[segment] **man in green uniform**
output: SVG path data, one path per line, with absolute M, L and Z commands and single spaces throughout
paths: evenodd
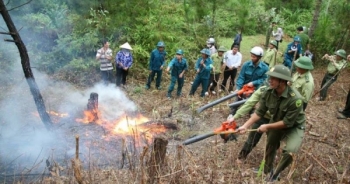
M 314 69 L 312 62 L 310 58 L 305 56 L 303 56 L 294 62 L 296 67 L 297 72 L 293 74 L 292 81 L 292 87 L 293 87 L 302 95 L 303 99 L 303 108 L 305 111 L 308 102 L 311 98 L 314 90 L 314 80 L 312 75 L 310 71 Z
M 281 172 L 293 162 L 293 155 L 297 152 L 301 145 L 304 133 L 305 119 L 305 115 L 303 109 L 303 99 L 299 92 L 287 85 L 287 82 L 292 80 L 290 70 L 286 67 L 282 65 L 276 65 L 266 74 L 270 76 L 269 82 L 270 86 L 262 95 L 262 97 L 259 102 L 259 107 L 247 122 L 236 130 L 239 132 L 245 133 L 249 126 L 257 122 L 269 111 L 271 115 L 271 118 L 268 124 L 263 124 L 258 128 L 258 132 L 267 132 L 267 141 L 264 172 L 272 174 L 266 179 L 269 181 L 276 181 Z M 275 158 L 276 152 L 280 145 L 282 139 L 286 139 L 286 145 L 283 149 L 282 157 L 274 171 L 273 169 L 273 163 Z
M 262 59 L 261 60 L 265 62 L 265 64 L 269 66 L 269 70 L 270 69 L 276 65 L 277 63 L 277 42 L 274 40 L 270 42 L 269 47 L 266 51 L 266 52 Z
M 173 96 L 171 94 L 174 89 L 174 87 L 177 81 L 178 86 L 177 89 L 177 95 L 179 98 L 182 94 L 182 89 L 184 82 L 184 74 L 188 69 L 187 59 L 183 58 L 183 51 L 180 49 L 179 48 L 176 52 L 176 57 L 173 58 L 170 62 L 168 66 L 166 71 L 169 72 L 170 72 L 171 69 L 171 81 L 169 86 L 168 89 L 167 97 L 170 98 Z
M 309 51 L 309 45 L 310 39 L 308 35 L 304 33 L 304 28 L 301 26 L 300 25 L 297 29 L 298 34 L 295 36 L 299 36 L 301 40 L 301 44 L 300 42 L 302 49 L 302 53 L 300 54 L 304 55 L 305 53 L 305 52 Z
M 223 61 L 224 57 L 223 55 L 226 51 L 226 49 L 224 46 L 220 46 L 217 53 L 213 53 L 215 54 L 211 55 L 211 58 L 213 62 L 213 69 L 211 70 L 209 82 L 208 88 L 209 88 L 211 93 L 215 95 L 216 94 L 215 89 L 217 87 L 217 83 L 222 72 Z M 206 92 L 205 95 L 208 95 L 208 92 Z
M 322 81 L 321 86 L 320 96 L 318 99 L 319 101 L 323 101 L 326 99 L 327 95 L 328 88 L 337 80 L 337 77 L 338 71 L 345 67 L 344 65 L 346 65 L 346 54 L 345 50 L 341 49 L 337 51 L 336 50 L 335 55 L 330 56 L 327 54 L 326 54 L 321 58 L 324 59 L 325 59 L 329 61 L 329 63 L 327 67 L 327 72 L 324 77 Z

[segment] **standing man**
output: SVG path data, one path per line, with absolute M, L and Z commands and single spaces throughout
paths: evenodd
M 133 62 L 133 57 L 131 51 L 132 49 L 128 42 L 127 42 L 120 46 L 121 50 L 119 51 L 118 52 L 115 59 L 116 65 L 116 86 L 118 87 L 122 84 L 124 88 L 126 84 L 126 78 L 128 74 L 129 68 L 132 66 Z
M 303 98 L 303 110 L 305 111 L 308 102 L 311 98 L 314 90 L 314 80 L 312 75 L 310 71 L 314 69 L 312 62 L 310 58 L 305 56 L 301 56 L 298 60 L 295 61 L 296 71 L 292 78 L 292 87 L 298 91 L 301 95 Z
M 226 48 L 224 46 L 220 46 L 217 53 L 216 53 L 212 55 L 211 54 L 211 58 L 213 63 L 213 68 L 211 71 L 210 75 L 209 84 L 211 84 L 212 84 L 211 86 L 209 85 L 208 88 L 210 87 L 210 92 L 215 95 L 216 94 L 215 89 L 219 80 L 220 76 L 222 72 L 222 69 L 224 57 L 224 53 L 226 52 Z M 208 92 L 204 93 L 207 94 Z
M 269 66 L 269 68 L 270 68 L 274 67 L 277 63 L 277 42 L 274 40 L 270 42 L 269 47 L 266 51 L 266 52 L 262 59 L 261 60 L 265 62 L 265 64 Z
M 182 89 L 184 82 L 184 73 L 188 70 L 188 66 L 187 62 L 185 58 L 183 58 L 183 51 L 180 49 L 176 51 L 176 57 L 173 58 L 170 62 L 167 68 L 167 72 L 169 72 L 171 69 L 171 82 L 168 89 L 167 97 L 170 98 L 173 96 L 171 94 L 174 89 L 174 87 L 177 81 L 178 86 L 177 91 L 177 95 L 179 98 L 182 94 Z
M 165 63 L 165 59 L 167 52 L 163 49 L 165 49 L 165 45 L 164 42 L 160 41 L 157 45 L 157 48 L 152 51 L 151 54 L 149 65 L 150 74 L 149 75 L 147 83 L 145 88 L 148 89 L 150 89 L 151 85 L 151 83 L 154 79 L 155 75 L 157 75 L 156 80 L 156 87 L 159 91 L 161 88 L 160 83 L 161 85 L 162 71 L 163 67 Z
M 327 67 L 327 72 L 324 77 L 321 84 L 321 88 L 320 95 L 318 99 L 319 101 L 323 101 L 326 99 L 327 95 L 328 88 L 337 80 L 338 75 L 338 71 L 339 71 L 347 65 L 346 57 L 346 53 L 345 50 L 341 49 L 337 51 L 336 50 L 335 55 L 330 56 L 327 54 L 326 54 L 321 58 L 324 59 L 325 59 L 329 61 L 329 63 Z
M 197 61 L 195 65 L 195 69 L 197 74 L 191 88 L 189 95 L 192 96 L 193 96 L 196 90 L 201 83 L 202 86 L 201 97 L 205 97 L 205 93 L 208 88 L 209 80 L 210 76 L 210 72 L 213 67 L 212 65 L 212 61 L 210 57 L 210 50 L 208 49 L 204 49 L 202 50 L 201 51 L 201 56 Z
M 206 41 L 207 45 L 207 47 L 210 51 L 210 54 L 213 54 L 217 52 L 215 44 L 215 39 L 212 37 L 211 37 Z
M 239 76 L 237 80 L 237 84 L 236 89 L 238 90 L 242 89 L 243 85 L 247 85 L 256 89 L 258 89 L 266 79 L 267 77 L 266 73 L 269 69 L 267 65 L 263 62 L 260 61 L 263 55 L 263 49 L 260 47 L 253 47 L 250 52 L 251 54 L 251 60 L 244 63 L 240 72 Z
M 304 55 L 309 52 L 309 43 L 310 39 L 308 35 L 304 33 L 304 28 L 301 26 L 300 25 L 297 29 L 298 34 L 295 36 L 297 36 L 301 39 L 301 43 L 302 53 L 300 54 Z
M 225 53 L 223 64 L 224 64 L 224 78 L 221 84 L 221 91 L 224 91 L 226 88 L 227 81 L 230 77 L 230 82 L 229 86 L 228 91 L 233 91 L 233 88 L 235 84 L 234 82 L 237 72 L 237 68 L 241 65 L 242 59 L 242 54 L 238 51 L 238 47 L 237 45 L 233 45 L 235 46 L 230 50 Z
M 282 28 L 278 27 L 275 33 L 274 29 L 272 32 L 272 35 L 277 43 L 277 51 L 278 49 L 279 43 L 281 43 L 283 38 L 283 32 Z M 276 22 L 272 22 L 272 29 L 277 26 Z
M 231 49 L 231 51 L 235 44 L 236 45 L 238 46 L 238 51 L 240 51 L 240 44 L 242 40 L 242 36 L 241 31 L 238 31 L 236 35 L 235 36 L 234 40 L 232 44 Z
M 343 110 L 339 110 L 339 114 L 340 113 L 337 118 L 340 119 L 345 119 L 350 118 L 350 87 L 349 90 L 346 101 L 345 108 Z M 350 61 L 350 55 L 348 55 L 347 58 L 348 61 Z
M 103 44 L 104 46 L 97 51 L 96 58 L 100 63 L 100 69 L 102 78 L 105 85 L 108 85 L 109 82 L 111 82 L 112 74 L 113 67 L 111 62 L 112 58 L 112 50 L 109 48 L 110 44 L 108 41 L 104 41 Z
M 292 163 L 293 157 L 299 149 L 302 143 L 305 126 L 305 116 L 302 104 L 302 98 L 298 91 L 287 85 L 287 82 L 292 80 L 290 70 L 286 67 L 282 65 L 276 65 L 266 74 L 270 76 L 269 82 L 271 87 L 262 95 L 259 103 L 259 107 L 251 117 L 245 124 L 237 129 L 237 131 L 243 133 L 253 124 L 257 122 L 269 111 L 271 115 L 270 123 L 261 125 L 258 129 L 258 132 L 267 132 L 267 140 L 264 173 L 266 174 L 270 173 L 270 175 L 267 179 L 267 181 L 272 182 L 277 180 L 281 172 Z M 277 149 L 280 147 L 280 142 L 283 138 L 286 140 L 286 144 L 283 149 L 281 159 L 276 167 L 273 171 L 273 165 Z
M 299 36 L 295 36 L 293 40 L 293 42 L 289 43 L 287 47 L 286 51 L 284 55 L 284 66 L 288 67 L 290 70 L 292 67 L 292 62 L 293 62 L 301 56 L 302 50 L 301 46 L 300 44 L 301 40 Z

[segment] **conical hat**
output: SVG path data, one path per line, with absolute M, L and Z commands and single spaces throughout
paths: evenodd
M 131 50 L 133 50 L 127 41 L 125 44 L 124 42 L 124 44 L 119 47 L 121 48 Z

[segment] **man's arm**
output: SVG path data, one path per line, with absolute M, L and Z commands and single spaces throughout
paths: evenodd
M 167 72 L 171 71 L 169 70 L 173 67 L 174 63 L 174 60 L 176 59 L 172 59 L 169 63 L 167 68 Z
M 240 118 L 245 115 L 248 114 L 259 101 L 261 97 L 262 93 L 261 88 L 258 89 L 258 90 L 253 93 L 251 97 L 240 107 L 233 117 L 236 119 Z M 265 88 L 264 86 L 263 88 Z
M 265 72 L 263 72 L 263 74 L 259 79 L 252 81 L 253 85 L 256 86 L 260 86 L 267 78 L 266 72 L 268 71 L 268 68 L 262 70 L 265 70 Z
M 244 81 L 244 76 L 246 68 L 247 65 L 243 65 L 243 66 L 240 72 L 236 82 L 236 89 L 239 90 L 242 88 Z

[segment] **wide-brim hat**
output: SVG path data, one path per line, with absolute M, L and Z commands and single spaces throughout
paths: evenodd
M 209 49 L 202 49 L 200 52 L 203 54 L 205 54 L 209 57 L 211 54 Z
M 271 70 L 266 73 L 269 76 L 275 77 L 280 79 L 288 81 L 292 81 L 291 74 L 289 69 L 283 65 L 276 65 L 270 69 Z
M 222 51 L 220 52 L 226 52 L 227 50 L 224 46 L 220 46 L 218 50 L 218 52 Z
M 345 59 L 346 59 L 346 54 L 345 50 L 341 49 L 339 50 L 338 50 L 334 53 L 337 55 Z
M 133 50 L 129 43 L 127 42 L 125 43 L 124 44 L 119 47 L 123 49 Z
M 269 43 L 272 45 L 276 47 L 278 46 L 277 43 L 277 41 L 275 40 L 273 40 Z
M 298 60 L 297 60 L 294 62 L 297 67 L 300 68 L 308 70 L 313 70 L 314 68 L 312 62 L 310 58 L 305 56 L 300 57 Z

